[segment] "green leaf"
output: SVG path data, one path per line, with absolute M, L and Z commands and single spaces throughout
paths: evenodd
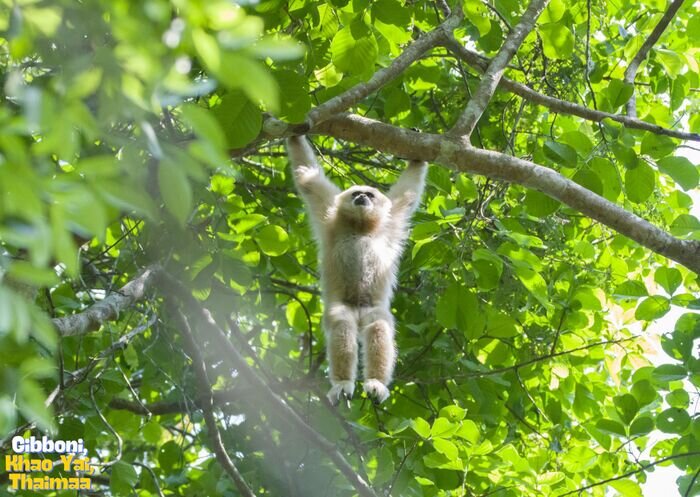
M 280 105 L 279 90 L 276 80 L 267 68 L 259 62 L 237 53 L 227 53 L 223 54 L 220 75 L 225 86 L 230 90 L 242 90 L 249 99 L 256 105 L 262 104 L 269 111 L 273 113 L 279 112 Z
M 491 24 L 486 6 L 478 0 L 464 0 L 463 5 L 464 12 L 466 17 L 471 24 L 477 28 L 480 37 L 482 37 L 489 33 L 491 29 Z
M 612 202 L 616 201 L 622 192 L 622 184 L 620 180 L 620 173 L 612 162 L 602 157 L 594 157 L 589 164 L 590 168 L 598 177 L 603 185 L 603 196 Z
M 375 36 L 362 20 L 358 19 L 339 31 L 332 40 L 330 49 L 333 64 L 342 72 L 349 72 L 355 74 L 362 74 L 369 70 L 373 69 L 378 53 L 378 46 Z
M 288 251 L 290 244 L 289 237 L 286 231 L 279 226 L 273 225 L 268 225 L 263 228 L 257 233 L 255 238 L 263 253 L 270 256 L 280 256 Z
M 647 405 L 654 401 L 658 396 L 658 392 L 654 387 L 649 380 L 644 379 L 634 383 L 631 391 L 641 406 Z
M 626 104 L 634 92 L 634 85 L 615 79 L 611 79 L 605 91 L 608 101 L 614 110 Z
M 642 489 L 638 483 L 630 479 L 626 478 L 626 479 L 617 480 L 610 483 L 611 487 L 615 489 L 619 493 L 621 497 L 643 497 Z
M 479 335 L 483 328 L 483 318 L 480 311 L 477 298 L 475 294 L 459 283 L 452 283 L 446 290 L 437 302 L 436 309 L 436 318 L 439 324 L 446 328 L 458 329 L 464 332 L 470 337 L 475 337 Z
M 430 425 L 425 419 L 421 418 L 413 418 L 411 426 L 416 433 L 422 438 L 427 439 L 430 437 Z
M 279 116 L 282 119 L 294 123 L 302 123 L 311 107 L 311 98 L 309 94 L 308 81 L 306 77 L 293 71 L 286 70 L 275 72 L 274 76 L 279 84 L 280 90 L 284 97 L 281 101 L 281 106 Z
M 567 144 L 555 142 L 551 140 L 546 140 L 543 147 L 545 156 L 557 164 L 566 167 L 575 167 L 577 162 L 577 155 L 575 150 Z
M 654 422 L 652 418 L 648 416 L 641 416 L 633 421 L 630 426 L 629 431 L 629 436 L 642 436 L 647 434 L 651 432 L 654 428 Z
M 700 221 L 695 216 L 688 214 L 679 214 L 671 224 L 670 231 L 675 236 L 685 236 L 692 235 L 699 231 L 700 231 Z
M 651 195 L 655 188 L 655 177 L 654 170 L 647 164 L 643 161 L 639 161 L 636 167 L 626 170 L 625 175 L 625 189 L 629 200 L 636 203 L 644 203 Z
M 616 421 L 609 419 L 604 419 L 599 420 L 596 424 L 596 428 L 602 432 L 620 436 L 625 437 L 626 433 L 625 429 L 622 424 Z
M 670 309 L 670 302 L 668 298 L 657 295 L 656 296 L 652 296 L 642 301 L 635 311 L 635 318 L 641 320 L 652 321 L 665 315 Z
M 466 410 L 459 407 L 455 405 L 449 405 L 440 409 L 439 413 L 439 417 L 443 417 L 446 418 L 452 422 L 457 422 L 462 420 L 466 415 Z
M 677 145 L 672 138 L 665 136 L 657 135 L 653 133 L 646 133 L 641 144 L 641 153 L 648 155 L 655 159 L 660 159 L 671 154 L 676 149 Z
M 545 56 L 552 59 L 566 59 L 572 55 L 574 46 L 574 37 L 568 26 L 558 22 L 556 23 L 549 23 L 539 26 L 539 31 L 542 38 Z
M 181 467 L 183 454 L 180 446 L 177 442 L 170 440 L 161 446 L 158 452 L 158 461 L 160 466 L 165 472 L 170 473 L 174 472 Z
M 552 0 L 547 6 L 542 13 L 538 19 L 538 22 L 543 23 L 553 23 L 559 21 L 564 15 L 567 10 L 566 3 L 562 0 Z
M 660 171 L 671 176 L 685 191 L 697 188 L 700 177 L 696 166 L 685 157 L 668 156 L 661 159 L 657 163 Z
M 8 272 L 8 276 L 14 280 L 25 284 L 39 287 L 52 286 L 58 283 L 59 279 L 53 269 L 38 267 L 28 262 L 20 260 L 15 260 L 11 265 Z
M 661 412 L 656 419 L 656 425 L 659 430 L 666 433 L 670 433 L 683 434 L 690 424 L 691 419 L 687 411 L 683 409 L 672 407 Z
M 431 428 L 431 437 L 436 437 L 449 438 L 457 432 L 458 426 L 447 419 L 442 417 L 439 417 L 435 419 Z
M 480 433 L 478 428 L 476 424 L 471 420 L 467 419 L 468 420 L 463 420 L 455 434 L 455 436 L 459 437 L 468 441 L 474 445 L 478 443 L 480 438 Z
M 657 382 L 665 384 L 672 381 L 683 380 L 687 375 L 687 370 L 683 366 L 670 364 L 665 364 L 654 369 L 652 373 L 652 379 Z
M 186 104 L 180 108 L 183 120 L 191 127 L 196 135 L 201 139 L 212 144 L 217 150 L 225 150 L 226 146 L 226 141 L 225 136 L 216 120 L 210 112 L 201 107 L 191 104 Z
M 138 481 L 138 476 L 133 466 L 123 461 L 118 461 L 113 465 L 111 466 L 110 481 L 110 488 L 114 495 L 121 496 L 129 496 L 133 491 L 133 489 Z
M 526 195 L 524 204 L 530 214 L 534 216 L 544 218 L 554 213 L 561 207 L 561 203 L 545 194 L 535 190 L 528 189 Z
M 514 266 L 513 269 L 518 278 L 525 287 L 545 308 L 549 308 L 551 304 L 549 300 L 547 284 L 542 276 L 531 268 L 520 266 Z
M 673 295 L 682 282 L 682 275 L 678 269 L 671 267 L 659 267 L 654 274 L 654 280 L 663 287 L 669 295 Z
M 441 438 L 435 438 L 432 443 L 435 449 L 440 453 L 445 455 L 451 460 L 458 459 L 459 452 L 456 445 L 448 440 Z
M 231 91 L 223 96 L 219 105 L 212 109 L 212 113 L 215 117 L 224 132 L 228 147 L 233 148 L 241 148 L 253 141 L 260 133 L 262 126 L 263 118 L 262 113 L 259 108 L 255 105 L 241 91 Z
M 17 394 L 16 401 L 19 411 L 26 420 L 35 424 L 43 431 L 55 430 L 55 419 L 51 409 L 44 404 L 47 396 L 38 384 L 32 379 L 25 377 L 20 382 Z
M 635 397 L 629 393 L 614 397 L 613 401 L 618 414 L 623 422 L 627 425 L 631 423 L 639 410 L 639 406 Z
M 175 218 L 181 226 L 184 226 L 193 208 L 192 189 L 185 173 L 178 165 L 167 160 L 160 161 L 158 169 L 158 183 L 160 192 L 167 209 Z
M 684 389 L 680 388 L 672 391 L 667 395 L 665 399 L 668 404 L 672 407 L 683 409 L 687 409 L 689 405 L 690 399 L 688 392 Z
M 409 24 L 411 19 L 411 10 L 408 9 L 397 0 L 378 0 L 372 4 L 372 13 L 374 17 L 384 23 L 403 27 Z

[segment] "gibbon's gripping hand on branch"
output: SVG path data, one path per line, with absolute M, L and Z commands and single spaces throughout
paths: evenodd
M 394 321 L 390 307 L 397 276 L 398 265 L 409 230 L 410 218 L 420 201 L 424 187 L 427 164 L 421 161 L 410 161 L 407 168 L 386 196 L 375 188 L 364 186 L 353 186 L 342 192 L 325 177 L 307 140 L 303 137 L 292 137 L 286 141 L 296 186 L 306 206 L 313 228 L 320 255 L 322 297 L 324 301 L 323 325 L 325 329 L 331 388 L 327 395 L 331 402 L 338 403 L 341 397 L 351 398 L 353 394 L 358 360 L 358 341 L 362 343 L 364 379 L 363 388 L 367 395 L 376 402 L 383 402 L 389 395 L 389 386 L 395 364 Z

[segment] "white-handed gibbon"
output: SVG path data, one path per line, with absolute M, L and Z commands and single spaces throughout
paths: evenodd
M 376 402 L 383 402 L 389 395 L 388 388 L 395 364 L 394 321 L 390 307 L 397 276 L 398 265 L 409 230 L 410 217 L 418 206 L 424 187 L 427 165 L 424 161 L 409 161 L 408 166 L 386 196 L 374 187 L 354 186 L 342 191 L 326 177 L 305 137 L 297 136 L 287 139 L 288 154 L 293 168 L 294 182 L 305 203 L 319 249 L 322 297 L 324 304 L 323 326 L 325 330 L 332 388 L 328 393 L 329 400 L 336 404 L 342 395 L 349 399 L 354 392 L 358 351 L 358 337 L 363 349 L 364 392 Z

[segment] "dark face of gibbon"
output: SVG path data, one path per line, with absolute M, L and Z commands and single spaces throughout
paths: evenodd
M 353 186 L 342 192 L 337 198 L 338 213 L 342 219 L 350 223 L 351 226 L 356 228 L 361 231 L 371 231 L 378 227 L 388 217 L 391 206 L 391 201 L 383 194 L 375 188 L 364 186 Z

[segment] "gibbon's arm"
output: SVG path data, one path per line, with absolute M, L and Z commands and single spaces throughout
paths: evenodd
M 310 145 L 304 136 L 295 136 L 287 139 L 287 150 L 293 170 L 294 181 L 298 191 L 307 205 L 310 216 L 314 224 L 320 224 L 323 220 L 336 195 L 340 193 L 340 189 L 326 178 L 322 168 L 318 164 L 314 153 Z
M 411 160 L 406 168 L 397 181 L 391 188 L 388 195 L 392 203 L 392 219 L 401 226 L 407 224 L 411 216 L 418 206 L 420 202 L 424 188 L 427 169 L 427 163 L 423 161 Z

